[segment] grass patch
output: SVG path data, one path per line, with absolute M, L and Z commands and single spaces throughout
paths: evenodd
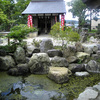
M 64 83 L 62 87 L 66 87 L 66 91 L 68 92 L 69 100 L 72 100 L 72 98 L 77 98 L 78 97 L 80 93 L 84 91 L 86 87 L 91 87 L 89 86 L 93 87 L 91 86 L 98 84 L 100 81 L 100 74 L 90 74 L 90 76 L 85 77 L 81 77 L 71 76 L 69 82 L 65 84 Z

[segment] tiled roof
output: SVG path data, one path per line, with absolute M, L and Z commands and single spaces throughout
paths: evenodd
M 57 0 L 53 1 L 52 0 L 50 1 L 47 2 L 47 1 L 38 2 L 40 1 L 37 2 L 31 1 L 27 8 L 21 13 L 24 14 L 44 14 L 53 13 L 51 14 L 55 13 L 53 14 L 58 13 L 66 13 L 65 4 L 66 3 L 62 0 L 56 1 Z

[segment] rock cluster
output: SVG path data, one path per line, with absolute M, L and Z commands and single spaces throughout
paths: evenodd
M 86 76 L 90 74 L 88 72 L 96 73 L 100 73 L 100 63 L 99 65 L 100 59 L 100 45 L 95 45 L 89 46 L 83 45 L 79 42 L 78 42 L 73 46 L 68 46 L 61 51 L 61 50 L 54 49 L 52 41 L 49 39 L 45 39 L 40 43 L 40 47 L 36 47 L 33 45 L 27 45 L 24 49 L 21 47 L 19 45 L 13 54 L 6 54 L 6 52 L 1 50 L 0 51 L 0 70 L 8 71 L 8 74 L 13 75 L 26 75 L 27 73 L 36 74 L 48 74 L 48 77 L 53 80 L 57 83 L 63 83 L 67 81 L 68 81 L 70 75 L 73 73 L 77 76 Z

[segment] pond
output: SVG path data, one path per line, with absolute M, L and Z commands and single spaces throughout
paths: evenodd
M 90 76 L 86 77 L 75 77 L 73 74 L 70 78 L 69 82 L 62 84 L 57 84 L 48 78 L 47 75 L 33 75 L 33 74 L 26 76 L 20 76 L 16 77 L 14 76 L 10 76 L 5 72 L 0 72 L 0 100 L 72 100 L 78 96 L 80 92 L 84 91 L 85 88 L 89 86 L 93 86 L 93 85 L 98 83 L 100 79 L 100 74 L 91 74 Z

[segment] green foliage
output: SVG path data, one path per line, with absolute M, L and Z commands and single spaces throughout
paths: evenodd
M 65 26 L 61 28 L 60 27 L 61 23 L 58 22 L 52 26 L 51 29 L 50 34 L 55 37 L 62 40 L 63 43 L 65 41 L 63 40 L 72 41 L 79 41 L 80 37 L 78 33 L 74 31 L 73 31 L 71 27 L 65 27 Z M 63 31 L 63 29 L 64 29 L 64 30 Z
M 14 27 L 10 29 L 10 31 L 11 29 L 10 34 L 7 35 L 8 38 L 12 38 L 16 41 L 14 42 L 18 41 L 19 43 L 24 39 L 25 39 L 29 32 L 33 32 L 38 30 L 37 29 L 33 27 L 31 28 L 30 29 L 27 25 L 21 24 L 17 26 L 14 26 Z
M 39 47 L 41 42 L 41 40 L 37 41 L 38 40 L 33 39 L 33 45 L 37 47 Z
M 25 9 L 31 0 L 16 0 L 17 1 L 15 4 L 15 0 L 4 0 L 0 0 L 0 8 L 2 11 L 4 15 L 3 15 L 5 19 L 5 15 L 7 20 L 2 22 L 0 20 L 0 25 L 1 23 L 0 28 L 1 31 L 6 31 L 4 30 L 9 31 L 10 29 L 10 28 L 16 25 L 22 24 L 26 24 L 27 22 L 27 15 L 24 16 L 21 14 Z M 1 17 L 1 13 L 0 15 Z
M 13 53 L 16 49 L 16 45 L 15 44 L 13 45 L 9 46 L 11 45 L 1 46 L 0 45 L 0 49 L 1 49 L 7 52 L 8 53 Z
M 96 30 L 92 29 L 94 30 L 89 31 L 89 33 L 97 33 L 97 30 Z
M 73 100 L 73 98 L 77 98 L 80 93 L 84 91 L 86 87 L 88 87 L 98 84 L 100 79 L 100 74 L 94 74 L 90 73 L 90 76 L 85 77 L 81 77 L 71 76 L 69 82 L 62 85 L 62 89 L 64 87 L 66 87 L 66 91 L 68 92 L 69 99 L 67 100 Z
M 2 23 L 4 22 L 7 21 L 7 17 L 2 10 L 1 8 L 0 10 L 0 26 L 1 24 Z
M 76 15 L 79 19 L 79 26 L 83 26 L 85 24 L 85 20 L 87 16 L 86 13 L 87 8 L 86 10 L 87 7 L 86 6 L 82 1 L 83 0 L 72 0 L 72 1 L 68 3 L 68 7 L 69 6 L 73 7 L 68 11 L 72 12 L 73 16 L 76 17 Z

